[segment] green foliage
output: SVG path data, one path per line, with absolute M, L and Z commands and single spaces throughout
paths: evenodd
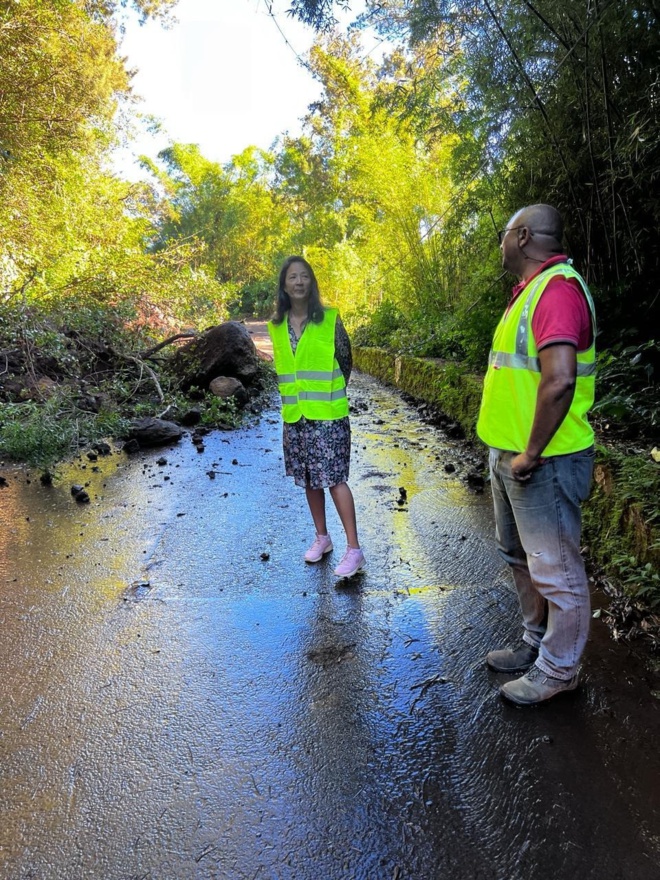
M 226 400 L 211 394 L 204 395 L 201 417 L 201 424 L 207 427 L 213 428 L 220 427 L 237 427 L 241 421 L 241 415 L 234 401 L 231 399 Z
M 660 370 L 660 349 L 654 340 L 641 345 L 627 346 L 616 344 L 598 356 L 598 397 L 594 411 L 601 416 L 625 427 L 627 431 L 635 431 L 647 435 L 657 431 L 660 421 L 660 384 L 658 377 Z
M 0 407 L 0 456 L 36 467 L 46 472 L 51 470 L 59 462 L 102 439 L 121 436 L 126 432 L 127 422 L 117 412 L 105 411 L 98 413 L 87 412 L 81 408 L 71 389 L 66 387 L 59 390 L 45 401 L 30 401 L 6 404 Z
M 353 331 L 352 338 L 355 345 L 361 347 L 379 347 L 389 349 L 394 348 L 393 341 L 405 326 L 405 319 L 401 313 L 394 304 L 387 300 L 378 306 L 369 316 L 368 322 L 362 323 Z M 347 317 L 350 322 L 353 313 L 348 313 Z
M 114 110 L 114 97 L 128 92 L 128 75 L 115 50 L 114 36 L 107 24 L 88 15 L 82 4 L 71 2 L 44 3 L 39 0 L 23 0 L 19 3 L 4 3 L 0 9 L 0 56 L 3 60 L 0 70 L 0 145 L 10 164 L 28 159 L 36 174 L 43 179 L 48 176 L 48 159 L 72 147 L 79 148 L 91 135 L 90 119 L 97 124 L 110 121 Z
M 291 0 L 291 6 L 289 12 L 297 17 L 303 22 L 321 30 L 325 30 L 333 27 L 336 22 L 334 13 L 335 7 L 343 9 L 350 8 L 349 0 Z
M 660 569 L 660 511 L 656 502 L 660 494 L 660 466 L 642 454 L 628 455 L 617 449 L 598 445 L 595 474 L 595 482 L 590 498 L 584 509 L 584 533 L 593 559 L 605 567 L 630 596 L 642 596 L 647 603 L 660 604 L 660 586 L 658 580 Z
M 624 553 L 612 555 L 611 565 L 619 582 L 627 595 L 641 599 L 653 609 L 660 609 L 660 572 L 649 562 L 642 566 L 637 556 Z
M 153 246 L 156 253 L 181 241 L 196 241 L 201 247 L 199 265 L 217 284 L 217 300 L 225 315 L 240 316 L 264 312 L 265 287 L 272 303 L 272 279 L 281 256 L 289 227 L 287 214 L 270 185 L 274 157 L 253 147 L 247 149 L 224 167 L 206 160 L 195 145 L 174 144 L 160 154 L 161 166 L 151 167 L 164 194 L 156 212 L 161 218 Z
M 56 462 L 68 456 L 72 450 L 76 429 L 72 420 L 62 418 L 62 401 L 52 397 L 46 404 L 29 403 L 4 405 L 0 410 L 0 455 L 33 466 L 46 470 Z

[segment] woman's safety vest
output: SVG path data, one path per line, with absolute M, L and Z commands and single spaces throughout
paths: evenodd
M 347 416 L 349 412 L 345 380 L 335 356 L 335 327 L 338 313 L 336 309 L 326 308 L 322 323 L 308 322 L 293 354 L 289 337 L 289 330 L 286 318 L 280 324 L 268 323 L 268 329 L 273 345 L 274 358 L 279 388 L 282 400 L 282 418 L 287 423 L 297 422 L 303 416 L 310 420 L 334 420 Z
M 576 388 L 569 412 L 543 452 L 544 456 L 559 455 L 582 451 L 592 446 L 594 434 L 586 416 L 594 401 L 595 381 L 595 339 L 596 327 L 594 306 L 589 290 L 580 275 L 567 262 L 550 266 L 529 282 L 502 318 L 495 332 L 486 375 L 477 432 L 482 441 L 491 447 L 520 453 L 525 450 L 531 433 L 541 375 L 538 353 L 532 331 L 532 320 L 535 309 L 550 279 L 558 275 L 578 281 L 584 293 L 591 313 L 594 342 L 587 351 L 577 353 L 577 369 Z

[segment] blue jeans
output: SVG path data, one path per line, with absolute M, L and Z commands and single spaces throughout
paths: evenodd
M 511 568 L 522 611 L 525 643 L 540 649 L 536 665 L 549 676 L 567 680 L 575 674 L 587 639 L 591 613 L 588 581 L 580 551 L 581 514 L 580 505 L 589 495 L 595 453 L 592 448 L 578 453 L 546 458 L 527 482 L 518 482 L 511 476 L 511 462 L 516 454 L 491 448 L 489 459 L 495 515 L 498 551 Z

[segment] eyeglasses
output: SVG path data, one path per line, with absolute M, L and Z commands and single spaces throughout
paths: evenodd
M 501 245 L 505 235 L 509 232 L 529 227 L 521 226 L 507 228 L 497 231 L 497 235 L 499 244 Z M 552 232 L 545 231 L 539 230 L 530 230 L 530 236 L 541 235 L 556 238 L 556 233 Z
M 506 234 L 511 231 L 515 231 L 526 227 L 522 226 L 518 226 L 514 227 L 507 228 L 497 231 L 497 235 L 499 244 L 501 245 Z

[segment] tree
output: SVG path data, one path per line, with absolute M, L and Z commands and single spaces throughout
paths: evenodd
M 163 218 L 155 244 L 156 249 L 168 243 L 186 240 L 204 242 L 203 261 L 220 285 L 224 304 L 238 313 L 270 309 L 272 297 L 272 280 L 289 228 L 288 218 L 271 185 L 274 159 L 272 155 L 251 146 L 224 166 L 205 160 L 196 145 L 175 144 L 160 154 L 163 170 L 156 166 L 152 168 L 163 188 L 164 196 L 161 211 Z

